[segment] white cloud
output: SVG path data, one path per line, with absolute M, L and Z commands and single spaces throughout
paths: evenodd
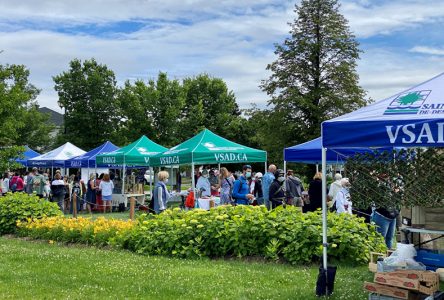
M 426 2 L 419 0 L 400 0 L 386 1 L 382 3 L 371 5 L 365 2 L 360 3 L 352 0 L 347 0 L 342 2 L 342 6 L 341 11 L 349 21 L 353 32 L 359 37 L 368 37 L 381 34 L 386 35 L 394 32 L 398 32 L 424 24 L 428 24 L 440 21 L 444 18 L 444 1 L 438 0 L 430 0 Z
M 436 55 L 440 56 L 444 55 L 444 49 L 442 48 L 436 48 L 425 46 L 415 46 L 409 50 L 410 52 L 423 54 L 432 55 Z
M 119 84 L 128 79 L 156 77 L 159 71 L 166 71 L 171 78 L 182 78 L 205 72 L 224 79 L 236 95 L 242 108 L 255 101 L 262 107 L 269 97 L 259 89 L 260 81 L 269 77 L 265 66 L 274 60 L 273 43 L 282 43 L 289 30 L 288 24 L 294 17 L 294 1 L 256 0 L 227 0 L 219 1 L 197 0 L 162 0 L 58 1 L 47 0 L 37 1 L 21 1 L 12 4 L 10 0 L 0 0 L 0 48 L 5 50 L 0 56 L 0 63 L 10 63 L 25 64 L 31 71 L 31 82 L 43 90 L 37 101 L 42 105 L 57 109 L 57 96 L 53 88 L 52 77 L 68 69 L 69 61 L 74 58 L 87 59 L 94 57 L 99 62 L 105 64 L 116 73 Z M 436 59 L 436 55 L 443 55 L 444 49 L 417 46 L 403 51 L 373 46 L 368 48 L 362 56 L 358 69 L 363 87 L 369 90 L 369 94 L 374 100 L 382 99 L 440 73 L 444 67 L 444 63 Z M 420 0 L 378 2 L 366 0 L 343 0 L 341 11 L 350 21 L 351 30 L 359 37 L 364 38 L 379 35 L 387 35 L 410 28 L 439 21 L 444 17 L 444 1 L 432 0 L 425 5 Z M 79 33 L 79 25 L 104 28 L 120 21 L 137 21 L 145 25 L 133 33 L 111 32 L 101 36 L 88 35 L 88 28 Z M 430 55 L 418 57 L 414 53 Z M 390 46 L 390 37 L 385 43 Z

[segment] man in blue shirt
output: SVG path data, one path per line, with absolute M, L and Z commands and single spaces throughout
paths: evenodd
M 239 179 L 234 182 L 232 197 L 237 205 L 248 205 L 250 201 L 254 199 L 254 195 L 250 193 L 250 191 L 248 183 L 248 179 L 250 179 L 252 175 L 252 170 L 250 165 L 246 165 L 244 166 L 243 167 L 243 172 Z
M 272 208 L 271 207 L 271 206 L 269 198 L 269 189 L 275 178 L 274 173 L 275 173 L 277 169 L 275 165 L 271 164 L 268 169 L 268 172 L 263 176 L 262 181 L 262 189 L 263 193 L 264 203 L 268 209 Z

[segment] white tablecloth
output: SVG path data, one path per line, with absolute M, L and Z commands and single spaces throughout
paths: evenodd
M 220 205 L 220 199 L 219 197 L 215 197 L 211 199 L 199 198 L 198 200 L 198 204 L 200 209 L 209 210 L 210 208 L 210 200 L 213 200 L 216 206 Z

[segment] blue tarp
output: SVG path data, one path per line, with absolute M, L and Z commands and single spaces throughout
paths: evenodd
M 320 137 L 313 140 L 297 145 L 290 147 L 284 149 L 284 160 L 288 162 L 294 162 L 312 164 L 321 164 L 322 160 L 322 138 Z M 327 164 L 343 164 L 347 158 L 351 157 L 357 154 L 374 153 L 375 149 L 367 148 L 352 148 L 348 149 L 333 149 L 335 150 L 327 149 Z M 393 148 L 389 147 L 387 148 L 378 148 L 377 150 L 378 152 L 387 151 L 392 151 Z
M 96 168 L 96 156 L 100 154 L 111 152 L 120 149 L 109 141 L 108 141 L 96 148 L 82 155 L 74 157 L 65 161 L 65 168 Z
M 324 147 L 332 149 L 359 147 L 444 147 L 444 73 L 443 73 L 423 83 L 406 90 L 393 96 L 367 106 L 353 112 L 322 123 L 322 142 Z
M 15 161 L 25 166 L 27 166 L 27 160 L 31 159 L 32 158 L 36 157 L 40 155 L 41 154 L 31 149 L 27 146 L 25 146 L 25 151 L 23 154 L 23 158 L 16 159 Z

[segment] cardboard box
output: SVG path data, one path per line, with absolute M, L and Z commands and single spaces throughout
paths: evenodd
M 423 272 L 426 274 L 420 274 L 409 270 L 404 273 L 403 271 L 399 271 L 386 273 L 376 273 L 374 279 L 375 283 L 412 290 L 418 291 L 425 294 L 431 295 L 439 289 L 439 274 L 437 278 L 437 276 L 427 272 L 421 271 L 416 272 Z M 419 279 L 433 279 L 430 281 L 422 281 Z M 418 279 L 412 279 L 407 277 L 418 277 Z
M 387 296 L 394 297 L 399 299 L 403 299 L 408 300 L 410 296 L 410 291 L 408 290 L 403 289 L 395 287 L 379 284 L 378 283 L 364 282 L 364 290 L 369 291 L 367 292 L 375 293 Z

